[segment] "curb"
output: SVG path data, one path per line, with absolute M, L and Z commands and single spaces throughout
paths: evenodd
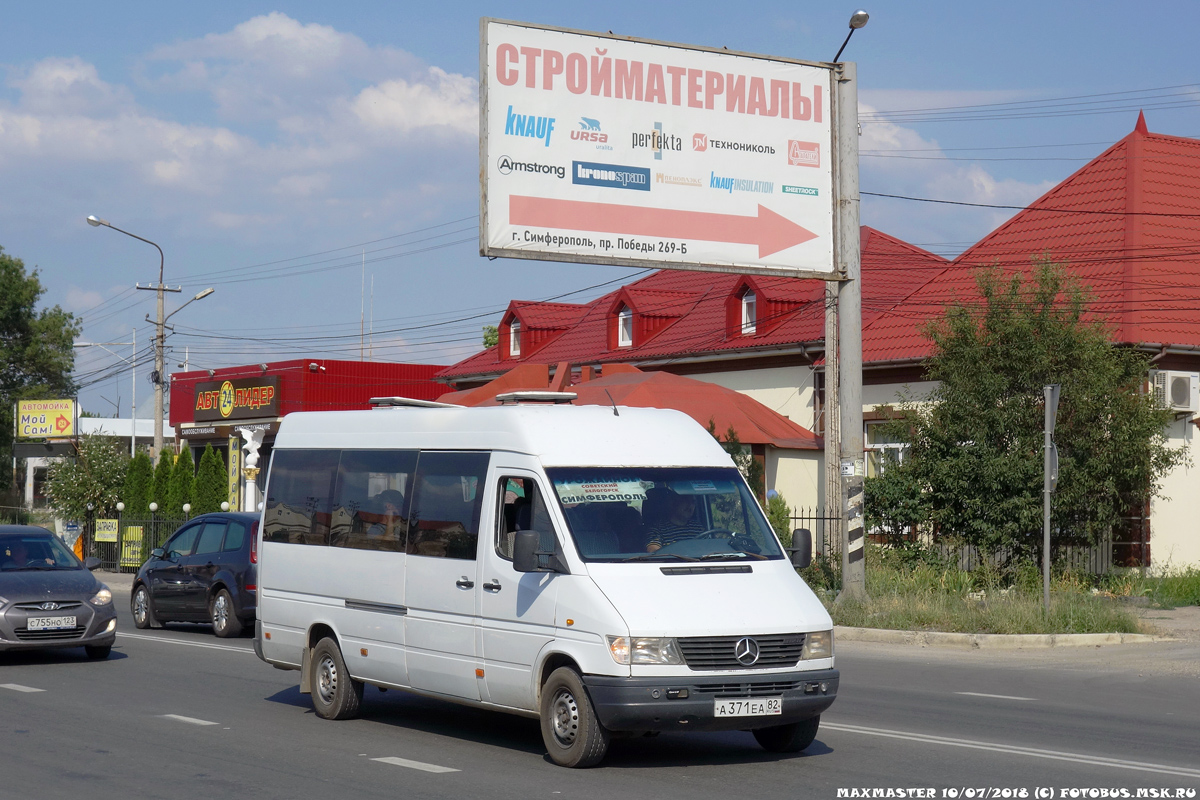
M 1141 644 L 1176 641 L 1174 637 L 1143 634 L 1118 633 L 1062 634 L 1013 634 L 959 633 L 928 631 L 910 631 L 834 626 L 834 641 L 850 641 L 930 647 L 949 647 L 969 649 L 989 649 L 993 650 L 1062 647 L 1091 647 L 1104 645 Z

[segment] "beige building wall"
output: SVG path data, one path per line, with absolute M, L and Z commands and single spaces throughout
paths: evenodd
M 790 508 L 818 508 L 821 504 L 823 473 L 823 452 L 815 450 L 793 450 L 768 447 L 766 456 L 765 483 L 767 491 L 774 490 L 783 496 Z
M 814 421 L 815 372 L 809 365 L 706 373 L 689 376 L 731 389 L 751 397 L 764 405 L 800 425 L 811 430 L 815 429 Z
M 1177 467 L 1163 479 L 1160 496 L 1151 500 L 1151 531 L 1150 552 L 1153 571 L 1157 573 L 1172 569 L 1190 566 L 1200 566 L 1200 475 L 1200 437 L 1196 426 L 1189 417 L 1176 421 L 1168 427 L 1168 441 L 1171 446 L 1183 448 L 1190 457 L 1191 463 Z

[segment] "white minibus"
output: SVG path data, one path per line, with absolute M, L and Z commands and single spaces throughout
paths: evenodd
M 770 752 L 794 752 L 809 746 L 838 689 L 830 615 L 795 571 L 809 556 L 789 559 L 746 483 L 723 448 L 694 420 L 674 410 L 521 402 L 470 408 L 392 399 L 369 411 L 294 413 L 282 420 L 273 451 L 260 527 L 255 653 L 277 668 L 299 670 L 301 686 L 324 719 L 346 719 L 359 714 L 364 683 L 538 719 L 551 760 L 571 768 L 601 761 L 612 737 L 664 731 L 748 730 Z

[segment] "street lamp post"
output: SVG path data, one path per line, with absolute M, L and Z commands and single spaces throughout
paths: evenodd
M 104 226 L 154 246 L 160 254 L 160 271 L 157 284 L 145 286 L 136 283 L 135 288 L 141 290 L 154 290 L 157 294 L 157 306 L 155 347 L 155 369 L 153 375 L 155 391 L 154 440 L 153 447 L 155 463 L 160 458 L 163 444 L 164 385 L 165 361 L 164 357 L 165 343 L 165 323 L 168 318 L 190 303 L 207 296 L 213 292 L 212 288 L 202 291 L 170 315 L 164 315 L 164 292 L 182 292 L 182 287 L 168 287 L 163 283 L 165 259 L 161 247 L 152 241 L 119 228 L 105 220 L 92 215 L 87 217 L 88 224 L 94 227 Z

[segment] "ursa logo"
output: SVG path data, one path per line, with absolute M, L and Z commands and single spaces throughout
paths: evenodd
M 515 114 L 512 105 L 508 106 L 505 129 L 505 134 L 543 140 L 545 147 L 549 146 L 555 122 L 555 118 L 531 115 Z
M 608 135 L 601 130 L 601 123 L 594 118 L 580 117 L 580 129 L 571 131 L 570 136 L 571 140 L 596 143 L 596 149 L 605 150 L 613 149 L 608 143 Z

